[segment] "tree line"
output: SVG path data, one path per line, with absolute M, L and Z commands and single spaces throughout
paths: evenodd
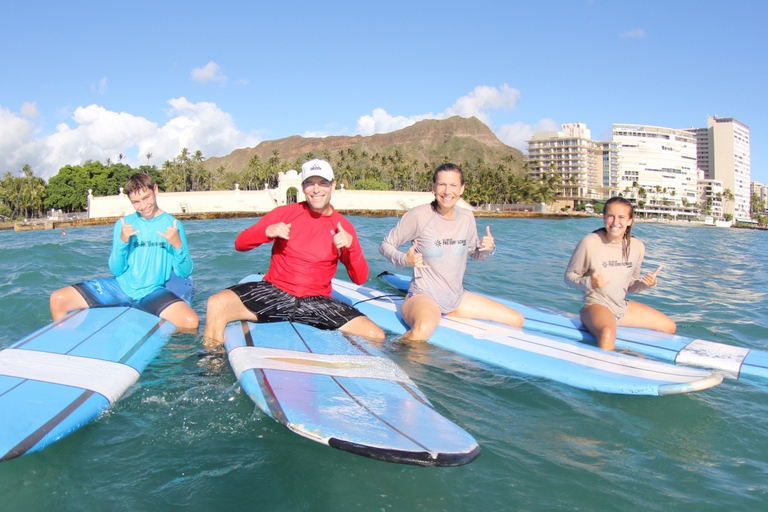
M 175 159 L 164 162 L 160 167 L 148 164 L 153 154 L 146 153 L 147 164 L 134 168 L 124 163 L 122 154 L 116 162 L 87 161 L 81 165 L 66 165 L 47 181 L 37 176 L 28 164 L 16 175 L 6 172 L 0 183 L 0 220 L 44 217 L 52 208 L 67 213 L 86 211 L 89 189 L 94 196 L 117 195 L 131 174 L 141 172 L 151 175 L 162 192 L 230 190 L 237 184 L 242 191 L 277 187 L 278 173 L 293 169 L 300 169 L 302 163 L 313 158 L 322 158 L 330 162 L 334 169 L 336 181 L 349 190 L 377 190 L 430 191 L 433 172 L 438 163 L 409 159 L 398 148 L 386 153 L 370 152 L 363 149 L 347 148 L 336 151 L 325 150 L 317 154 L 310 152 L 290 160 L 283 159 L 277 150 L 267 160 L 254 155 L 242 170 L 227 170 L 222 167 L 208 171 L 203 164 L 205 159 L 200 151 L 191 152 L 185 147 Z M 525 173 L 519 174 L 519 165 L 511 155 L 497 162 L 487 162 L 482 159 L 460 162 L 464 171 L 466 183 L 465 200 L 472 204 L 552 203 L 563 181 L 557 173 L 546 173 L 542 179 L 531 178 Z

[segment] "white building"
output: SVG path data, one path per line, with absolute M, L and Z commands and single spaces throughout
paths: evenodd
M 764 184 L 758 182 L 752 181 L 750 185 L 750 198 L 753 196 L 757 196 L 763 203 L 764 207 L 762 211 L 768 210 L 768 186 Z
M 733 194 L 734 200 L 724 200 L 724 213 L 731 214 L 738 219 L 750 219 L 750 188 L 751 170 L 749 128 L 742 123 L 732 118 L 722 118 L 716 116 L 708 117 L 707 128 L 693 128 L 686 131 L 695 135 L 698 148 L 698 165 L 708 179 L 721 180 L 725 195 L 727 190 Z
M 688 131 L 662 127 L 642 125 L 613 124 L 613 141 L 618 147 L 619 189 L 637 197 L 637 212 L 649 216 L 663 215 L 675 218 L 691 218 L 697 215 L 695 206 L 698 201 L 697 178 L 697 144 L 694 135 Z
M 723 186 L 722 181 L 701 177 L 698 181 L 698 200 L 702 214 L 706 216 L 710 216 L 716 219 L 721 219 L 724 213 L 723 208 Z
M 591 139 L 591 133 L 584 123 L 567 123 L 561 125 L 562 131 L 554 131 L 536 132 L 528 142 L 527 164 L 529 168 L 528 175 L 535 179 L 543 179 L 555 172 L 561 181 L 561 187 L 556 193 L 558 203 L 572 206 L 576 203 L 596 199 L 605 199 L 615 194 L 618 174 L 616 166 L 615 144 L 598 142 Z

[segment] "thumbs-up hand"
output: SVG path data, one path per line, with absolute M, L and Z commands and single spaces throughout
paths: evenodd
M 480 239 L 480 247 L 477 249 L 482 252 L 491 251 L 495 250 L 495 244 L 493 236 L 491 235 L 490 226 L 486 226 L 486 235 Z
M 591 276 L 591 283 L 592 289 L 598 289 L 603 287 L 607 285 L 610 281 L 606 279 L 603 275 L 595 272 Z
M 173 225 L 167 227 L 165 233 L 157 232 L 160 236 L 164 238 L 177 250 L 181 248 L 182 244 L 179 234 L 177 226 L 177 221 L 178 220 L 174 219 Z
M 337 249 L 348 248 L 352 245 L 353 239 L 354 241 L 353 235 L 345 231 L 340 221 L 337 225 L 337 230 L 335 234 L 331 231 L 333 235 L 333 241 Z
M 642 280 L 644 284 L 650 287 L 655 287 L 657 283 L 657 277 L 658 273 L 662 270 L 663 266 L 659 266 L 653 273 L 646 274 Z
M 122 229 L 121 232 L 121 241 L 124 243 L 128 243 L 131 236 L 138 234 L 141 231 L 134 231 L 133 224 L 126 224 L 124 218 L 121 218 Z
M 273 224 L 267 227 L 265 231 L 266 236 L 271 239 L 280 238 L 288 240 L 290 236 L 291 223 L 287 224 L 281 222 L 279 223 Z
M 407 264 L 416 268 L 429 268 L 429 266 L 424 264 L 422 254 L 419 252 L 417 252 L 418 245 L 418 241 L 414 240 L 412 245 L 406 253 L 406 260 Z

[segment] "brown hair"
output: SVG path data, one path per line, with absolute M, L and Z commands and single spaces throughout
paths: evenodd
M 436 168 L 433 174 L 432 183 L 436 184 L 439 172 L 455 172 L 459 173 L 460 177 L 460 181 L 461 185 L 465 184 L 464 174 L 460 166 L 452 163 L 447 162 L 442 164 Z M 434 211 L 437 211 L 438 204 L 437 203 L 437 199 L 432 201 L 431 206 Z
M 131 194 L 145 189 L 153 191 L 156 184 L 150 175 L 145 173 L 136 173 L 131 175 L 127 181 L 124 188 L 125 193 L 130 196 Z
M 603 217 L 607 211 L 609 206 L 615 204 L 623 205 L 629 207 L 629 219 L 633 219 L 634 212 L 634 208 L 631 202 L 625 198 L 620 196 L 615 196 L 607 200 L 604 206 Z M 626 262 L 628 260 L 629 256 L 631 237 L 631 230 L 632 224 L 628 224 L 623 239 L 623 256 Z M 600 229 L 605 233 L 605 227 Z

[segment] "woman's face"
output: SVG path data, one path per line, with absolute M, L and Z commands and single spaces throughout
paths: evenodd
M 623 238 L 628 227 L 632 225 L 633 220 L 631 217 L 631 206 L 619 203 L 611 203 L 605 210 L 603 215 L 607 236 L 610 241 L 615 241 Z
M 461 173 L 454 171 L 442 171 L 438 173 L 436 178 L 432 185 L 432 190 L 438 204 L 439 211 L 443 212 L 453 208 L 460 198 L 464 191 L 465 185 L 461 183 Z

